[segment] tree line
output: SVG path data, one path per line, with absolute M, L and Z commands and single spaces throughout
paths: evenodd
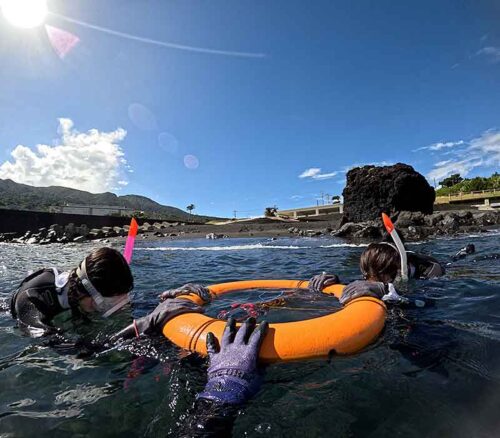
M 500 174 L 496 172 L 489 177 L 462 178 L 458 173 L 451 175 L 439 182 L 440 188 L 436 190 L 436 196 L 445 196 L 476 191 L 496 189 L 500 189 Z

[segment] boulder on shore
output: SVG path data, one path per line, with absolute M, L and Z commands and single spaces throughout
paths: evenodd
M 470 211 L 462 210 L 457 211 L 439 212 L 430 215 L 424 215 L 418 212 L 409 212 L 403 211 L 399 215 L 395 225 L 399 233 L 408 241 L 417 241 L 433 236 L 452 236 L 464 233 L 479 232 L 500 224 L 500 211 L 484 213 L 474 213 Z M 385 236 L 386 232 L 380 219 L 379 220 L 359 222 L 357 223 L 349 222 L 344 224 L 337 230 L 331 232 L 332 236 L 338 237 L 361 238 L 379 239 Z
M 224 234 L 219 234 L 215 233 L 211 232 L 213 233 L 209 233 L 206 235 L 206 239 L 211 239 L 209 240 L 216 239 L 220 239 L 227 238 L 228 236 Z
M 371 165 L 352 169 L 347 173 L 347 182 L 343 194 L 344 201 L 343 224 L 350 222 L 355 223 L 379 219 L 382 211 L 393 217 L 401 211 L 414 212 L 420 212 L 424 214 L 432 214 L 435 197 L 434 188 L 430 186 L 424 176 L 417 172 L 409 165 L 399 163 L 391 166 L 376 167 Z

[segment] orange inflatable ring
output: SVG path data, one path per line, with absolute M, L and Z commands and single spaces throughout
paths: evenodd
M 302 321 L 270 324 L 268 332 L 260 350 L 259 359 L 265 362 L 288 361 L 313 358 L 325 357 L 332 353 L 345 355 L 358 352 L 377 339 L 385 324 L 386 308 L 382 301 L 371 297 L 362 297 L 352 301 L 340 310 L 328 315 Z M 163 335 L 180 347 L 206 356 L 206 334 L 211 331 L 219 339 L 221 338 L 226 322 L 198 313 L 186 313 L 178 316 L 167 322 L 163 329 Z M 308 281 L 290 280 L 251 280 L 217 284 L 208 287 L 212 295 L 216 296 L 236 291 L 255 288 L 262 289 L 307 289 Z M 335 295 L 338 299 L 342 294 L 344 285 L 333 285 L 324 289 L 324 293 Z M 187 295 L 181 297 L 203 305 L 202 301 L 197 295 Z

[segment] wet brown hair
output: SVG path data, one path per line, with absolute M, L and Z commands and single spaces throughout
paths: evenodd
M 360 269 L 366 279 L 372 281 L 378 281 L 386 283 L 394 281 L 398 272 L 400 265 L 400 258 L 399 253 L 392 245 L 385 243 L 372 243 L 362 253 L 360 260 Z
M 87 274 L 91 282 L 98 291 L 104 296 L 113 296 L 127 293 L 133 289 L 133 277 L 129 265 L 121 253 L 114 249 L 107 247 L 102 247 L 91 252 L 86 258 L 86 268 Z M 70 273 L 70 287 L 68 296 L 71 307 L 77 306 L 80 299 L 88 295 L 76 274 L 76 268 Z

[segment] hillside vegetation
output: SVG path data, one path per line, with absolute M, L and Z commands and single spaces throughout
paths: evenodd
M 476 191 L 495 189 L 500 189 L 500 174 L 496 172 L 489 177 L 462 178 L 459 174 L 454 174 L 440 182 L 439 183 L 442 187 L 436 190 L 436 196 L 445 196 Z
M 46 187 L 36 187 L 17 183 L 8 179 L 4 180 L 0 179 L 0 208 L 6 208 L 41 211 L 48 211 L 50 206 L 60 206 L 68 204 L 102 205 L 126 207 L 138 211 L 143 211 L 145 217 L 169 220 L 196 221 L 204 222 L 216 218 L 205 216 L 192 215 L 178 208 L 162 205 L 146 197 L 138 195 L 129 195 L 119 196 L 109 192 L 97 194 L 70 188 L 56 186 Z

